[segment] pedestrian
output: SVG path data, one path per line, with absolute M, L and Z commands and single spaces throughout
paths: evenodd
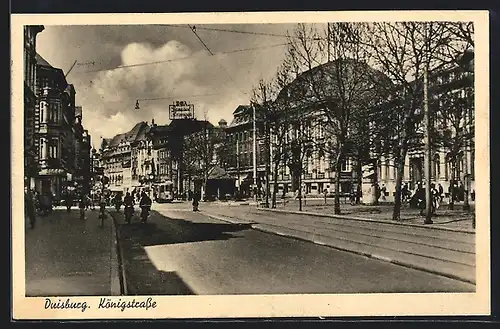
M 458 194 L 459 192 L 458 201 L 462 202 L 463 200 L 464 202 L 465 196 L 465 188 L 461 181 L 460 184 L 458 188 Z
M 25 188 L 25 211 L 26 215 L 28 218 L 31 230 L 35 228 L 36 218 L 35 202 L 34 197 L 32 192 L 29 188 Z
M 199 211 L 199 197 L 197 193 L 194 193 L 193 197 L 192 206 L 193 207 L 193 211 Z
M 356 193 L 356 204 L 360 204 L 362 195 L 361 184 L 357 184 Z
M 382 184 L 382 187 L 380 192 L 382 197 L 382 201 L 385 201 L 386 199 L 386 193 L 387 189 L 385 185 L 386 184 Z
M 85 213 L 86 201 L 85 203 L 86 198 L 85 195 L 82 194 L 79 199 L 79 204 L 78 202 L 80 216 L 80 220 L 84 220 L 85 218 Z
M 403 183 L 403 185 L 401 191 L 402 197 L 402 201 L 405 202 L 408 200 L 408 187 L 407 183 Z
M 67 210 L 68 213 L 69 211 L 70 213 L 73 202 L 73 199 L 71 194 L 72 193 L 68 191 L 65 196 L 65 203 Z
M 438 182 L 437 193 L 439 198 L 440 204 L 443 200 L 444 196 L 444 191 L 443 186 L 439 183 Z
M 432 184 L 431 185 L 431 195 L 432 207 L 433 207 L 432 211 L 433 213 L 439 208 L 441 199 L 439 194 L 439 190 L 436 188 L 434 183 Z
M 375 194 L 377 202 L 379 201 L 381 194 L 381 189 L 378 183 L 375 183 L 374 186 L 375 190 Z

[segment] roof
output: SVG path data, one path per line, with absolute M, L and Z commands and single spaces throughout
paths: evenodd
M 50 67 L 52 68 L 53 66 L 46 61 L 42 56 L 37 53 L 36 54 L 36 59 L 37 65 Z
M 146 122 L 140 122 L 138 123 L 128 132 L 120 134 L 117 135 L 112 138 L 109 144 L 110 147 L 115 147 L 119 145 L 120 143 L 127 142 L 131 143 L 138 140 L 145 139 L 146 134 L 149 129 L 149 127 Z
M 240 105 L 233 113 L 233 119 L 228 127 L 230 128 L 247 124 L 253 122 L 253 110 L 252 106 L 248 105 Z M 257 107 L 256 110 L 256 122 L 259 122 L 259 114 L 263 110 Z
M 176 131 L 182 132 L 185 135 L 187 135 L 198 132 L 204 129 L 214 128 L 214 125 L 208 121 L 204 120 L 186 119 L 188 120 L 174 120 L 170 122 L 169 127 L 170 130 L 175 132 Z
M 376 89 L 383 91 L 393 85 L 390 79 L 382 72 L 368 65 L 367 63 L 348 58 L 342 59 L 338 59 L 322 64 L 300 74 L 290 83 L 281 90 L 274 104 L 284 103 L 286 107 L 290 107 L 298 109 L 303 108 L 311 108 L 311 104 L 317 103 L 322 101 L 323 97 L 329 98 L 336 97 L 341 93 L 337 84 L 331 81 L 336 77 L 335 73 L 340 66 L 349 73 L 354 70 L 370 75 L 371 79 L 365 77 L 362 79 L 355 74 L 345 74 L 347 81 L 354 80 L 362 82 L 353 85 L 356 97 L 355 101 L 361 103 L 371 99 L 377 94 Z M 319 90 L 320 96 L 314 93 L 310 86 L 309 80 L 312 76 L 320 80 L 324 83 L 324 87 Z M 386 84 L 386 86 L 377 85 L 372 88 L 370 87 L 372 79 Z
M 227 174 L 225 170 L 220 167 L 216 165 L 210 169 L 208 173 L 208 179 L 212 180 L 229 179 L 234 179 L 234 178 Z

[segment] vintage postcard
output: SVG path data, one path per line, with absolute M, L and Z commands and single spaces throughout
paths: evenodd
M 490 315 L 489 117 L 489 24 L 487 11 L 362 11 L 358 12 L 279 12 L 245 13 L 12 15 L 12 229 L 13 319 L 125 319 L 374 316 Z

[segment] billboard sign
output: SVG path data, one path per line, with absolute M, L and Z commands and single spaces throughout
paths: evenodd
M 189 104 L 185 101 L 175 101 L 173 104 L 169 105 L 169 116 L 171 120 L 182 119 L 190 119 L 194 118 L 194 106 L 193 104 Z

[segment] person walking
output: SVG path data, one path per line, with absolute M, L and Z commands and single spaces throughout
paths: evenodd
M 86 199 L 85 195 L 82 194 L 79 199 L 79 204 L 78 202 L 80 216 L 80 220 L 84 220 L 85 219 L 85 215 Z
M 407 183 L 403 183 L 403 185 L 401 191 L 401 197 L 403 202 L 407 202 L 408 201 L 409 191 Z
M 382 188 L 381 188 L 380 192 L 382 199 L 382 201 L 385 201 L 386 199 L 386 195 L 387 189 L 385 185 L 386 184 L 382 184 Z
M 134 197 L 128 192 L 126 192 L 126 194 L 124 198 L 124 209 L 125 219 L 128 224 L 130 224 L 134 211 Z
M 439 183 L 438 184 L 438 189 L 437 187 L 439 199 L 440 203 L 442 203 L 444 196 L 444 190 L 443 186 Z
M 192 203 L 193 211 L 199 211 L 199 198 L 198 193 L 194 193 L 193 195 L 193 199 Z
M 32 229 L 35 229 L 36 219 L 35 200 L 32 192 L 29 188 L 25 188 L 25 213 L 28 218 L 30 227 Z

